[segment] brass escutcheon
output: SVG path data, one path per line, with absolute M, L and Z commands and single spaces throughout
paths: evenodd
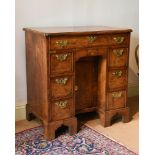
M 76 84 L 74 90 L 77 91 L 78 90 L 78 86 Z

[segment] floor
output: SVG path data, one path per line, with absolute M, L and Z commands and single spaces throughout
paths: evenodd
M 124 145 L 128 148 L 136 153 L 140 152 L 139 151 L 139 114 L 138 110 L 139 108 L 138 101 L 138 97 L 133 97 L 135 98 L 130 98 L 128 103 L 130 108 L 132 119 L 130 122 L 126 123 L 121 122 L 121 120 L 116 120 L 112 125 L 112 126 L 104 128 L 101 124 L 99 119 L 97 118 L 95 119 L 89 120 L 84 124 L 91 128 L 104 135 L 111 138 L 112 139 Z
M 136 97 L 132 97 L 128 99 L 128 106 L 130 107 L 130 111 L 132 118 L 132 120 L 128 123 L 122 123 L 120 119 L 115 120 L 112 125 L 112 126 L 104 128 L 101 124 L 96 113 L 92 113 L 79 115 L 77 116 L 78 120 L 78 126 L 80 129 L 80 126 L 84 124 L 102 134 L 124 145 L 131 150 L 137 153 L 138 153 L 139 145 L 139 103 L 139 98 L 137 95 Z M 41 124 L 39 120 L 36 119 L 31 121 L 24 120 L 16 122 L 16 133 L 24 130 L 38 126 L 42 125 Z

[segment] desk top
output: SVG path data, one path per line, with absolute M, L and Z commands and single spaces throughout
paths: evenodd
M 120 28 L 111 27 L 105 26 L 74 26 L 70 27 L 35 27 L 25 28 L 22 30 L 27 31 L 31 31 L 35 33 L 40 33 L 46 36 L 51 35 L 73 35 L 78 34 L 76 35 L 85 34 L 98 34 L 115 33 L 121 33 L 132 32 L 132 29 Z

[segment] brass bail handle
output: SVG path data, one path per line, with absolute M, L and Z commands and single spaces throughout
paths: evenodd
M 116 49 L 114 50 L 113 51 L 114 55 L 118 57 L 122 56 L 124 51 L 123 49 Z
M 115 76 L 117 77 L 121 77 L 123 72 L 120 70 L 118 71 L 116 71 L 111 74 Z
M 60 101 L 55 103 L 56 105 L 63 109 L 64 108 L 66 108 L 68 102 L 67 101 L 67 100 L 63 101 Z
M 113 98 L 120 98 L 122 96 L 122 92 L 121 91 L 119 92 L 113 92 L 112 95 Z
M 124 37 L 115 37 L 113 38 L 114 40 L 117 44 L 120 44 L 124 41 Z
M 96 36 L 88 36 L 87 38 L 89 43 L 91 43 L 95 41 L 96 40 Z
M 67 46 L 68 45 L 68 41 L 66 40 L 58 40 L 60 41 L 56 41 L 56 45 L 62 48 Z
M 58 59 L 57 60 L 61 61 L 65 61 L 67 58 L 69 54 L 57 54 L 54 56 Z
M 59 78 L 55 79 L 55 82 L 59 84 L 64 85 L 67 83 L 68 79 L 67 76 L 66 78 L 61 78 L 57 79 Z

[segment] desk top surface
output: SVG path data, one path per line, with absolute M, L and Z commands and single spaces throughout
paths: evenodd
M 121 33 L 132 32 L 132 29 L 122 28 L 111 27 L 105 26 L 74 26 L 70 27 L 35 27 L 25 28 L 22 30 L 27 31 L 31 31 L 37 33 L 41 33 L 45 35 L 45 36 L 52 35 L 52 34 L 55 35 L 65 34 L 69 35 L 78 34 L 96 34 L 113 33 Z

